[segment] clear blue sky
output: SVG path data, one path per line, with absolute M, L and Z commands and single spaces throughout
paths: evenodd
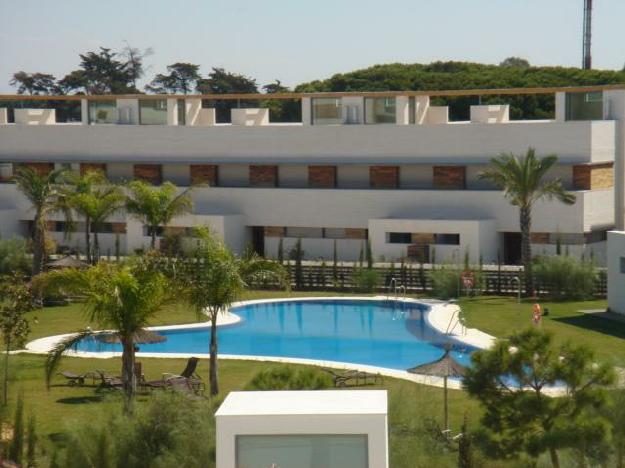
M 0 0 L 0 92 L 14 92 L 7 82 L 16 70 L 48 72 L 60 77 L 78 66 L 78 54 L 102 46 L 121 49 L 126 39 L 134 47 L 154 49 L 154 55 L 147 59 L 148 76 L 165 71 L 165 66 L 176 61 L 187 61 L 200 64 L 204 74 L 212 67 L 221 67 L 257 78 L 260 85 L 278 78 L 288 86 L 383 62 L 426 63 L 437 60 L 456 60 L 498 63 L 507 56 L 522 56 L 535 65 L 580 66 L 583 0 L 318 0 L 314 1 L 294 0 L 96 0 Z M 593 68 L 621 69 L 625 62 L 625 0 L 595 0 L 593 48 Z

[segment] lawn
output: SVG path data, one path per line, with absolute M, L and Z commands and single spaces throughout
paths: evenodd
M 120 398 L 115 392 L 99 392 L 93 387 L 70 387 L 58 376 L 49 391 L 45 386 L 43 368 L 45 357 L 27 354 L 11 356 L 12 368 L 11 403 L 7 411 L 12 412 L 17 391 L 23 391 L 27 413 L 36 413 L 39 432 L 45 445 L 62 444 L 61 432 L 74 429 L 79 422 L 99 420 L 122 406 Z M 391 467 L 456 466 L 456 454 L 433 442 L 428 428 L 442 420 L 442 390 L 395 379 L 385 379 L 383 387 L 389 391 L 389 427 Z M 542 303 L 550 312 L 541 326 L 552 331 L 558 341 L 573 340 L 593 347 L 601 360 L 611 360 L 620 365 L 625 365 L 625 325 L 582 314 L 578 310 L 606 307 L 604 300 L 574 303 Z M 469 325 L 500 337 L 531 324 L 531 303 L 517 304 L 514 299 L 494 297 L 462 299 L 462 305 Z M 71 332 L 90 325 L 79 303 L 67 306 L 46 308 L 28 314 L 32 329 L 31 339 L 49 335 Z M 256 362 L 223 360 L 219 365 L 221 395 L 243 388 L 256 372 L 279 364 Z M 453 432 L 458 431 L 463 418 L 467 413 L 471 425 L 477 425 L 481 411 L 478 404 L 461 391 L 450 391 L 450 416 Z M 118 358 L 105 359 L 64 358 L 60 368 L 77 372 L 99 369 L 115 374 L 119 374 L 120 362 Z M 159 379 L 163 372 L 180 372 L 186 363 L 183 359 L 141 359 L 147 379 Z M 198 321 L 194 311 L 179 304 L 160 314 L 154 321 L 153 325 L 186 323 Z M 249 291 L 244 298 L 319 296 L 337 294 L 329 292 L 308 293 L 271 291 Z M 491 462 L 482 460 L 478 466 L 491 467 L 518 466 L 513 463 Z M 201 361 L 199 371 L 206 381 L 208 374 L 207 362 Z M 143 404 L 150 396 L 139 396 L 139 404 Z

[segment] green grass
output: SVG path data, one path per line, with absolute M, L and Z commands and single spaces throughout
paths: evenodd
M 23 391 L 27 413 L 36 413 L 39 432 L 45 445 L 58 444 L 62 433 L 75 427 L 80 422 L 102 420 L 122 406 L 118 392 L 98 391 L 93 386 L 69 387 L 61 377 L 55 377 L 51 389 L 46 389 L 43 369 L 45 357 L 27 354 L 11 355 L 11 402 L 5 413 L 12 412 L 17 392 Z M 456 467 L 456 454 L 447 452 L 425 435 L 427 420 L 442 424 L 442 390 L 395 379 L 386 379 L 382 387 L 389 391 L 389 432 L 391 467 Z M 595 309 L 605 307 L 605 300 L 570 303 L 543 303 L 551 312 L 543 321 L 543 327 L 552 331 L 558 341 L 571 340 L 591 346 L 601 360 L 611 360 L 620 365 L 625 364 L 625 324 L 613 322 L 580 313 L 578 309 Z M 531 324 L 531 301 L 518 304 L 514 299 L 494 297 L 462 299 L 462 305 L 469 325 L 502 338 Z M 62 307 L 52 307 L 28 313 L 32 329 L 30 339 L 75 331 L 90 324 L 80 303 Z M 280 364 L 246 361 L 222 360 L 219 365 L 221 397 L 231 391 L 243 389 L 257 372 Z M 478 404 L 461 391 L 450 391 L 450 415 L 452 429 L 457 433 L 465 413 L 469 415 L 471 426 L 478 423 L 481 412 Z M 118 376 L 121 364 L 119 358 L 103 359 L 64 358 L 61 364 L 62 369 L 78 372 L 100 369 Z M 159 379 L 164 372 L 181 372 L 186 360 L 176 359 L 140 359 L 147 379 Z M 159 314 L 153 321 L 153 325 L 186 323 L 198 321 L 195 312 L 187 307 L 179 305 Z M 249 291 L 243 299 L 336 295 L 331 292 L 315 292 Z M 481 460 L 477 466 L 490 467 L 507 467 L 518 466 L 511 462 Z M 209 366 L 203 359 L 199 366 L 199 373 L 207 380 Z M 138 396 L 138 405 L 143 404 L 150 396 Z
M 598 359 L 620 366 L 625 366 L 625 323 L 601 318 L 580 312 L 580 310 L 605 309 L 607 305 L 603 299 L 593 301 L 569 302 L 541 302 L 543 309 L 549 309 L 549 315 L 543 317 L 541 327 L 552 332 L 557 343 L 571 342 L 588 346 L 594 350 Z M 506 337 L 514 332 L 532 325 L 532 301 L 524 300 L 519 304 L 514 298 L 494 297 L 465 298 L 460 302 L 469 327 L 478 329 L 497 337 Z

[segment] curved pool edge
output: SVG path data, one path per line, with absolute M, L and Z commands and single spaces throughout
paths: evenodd
M 495 338 L 477 329 L 462 329 L 459 325 L 450 333 L 446 333 L 448 325 L 459 308 L 458 304 L 432 299 L 393 298 L 395 297 L 377 295 L 379 296 L 328 296 L 294 297 L 250 300 L 233 303 L 224 318 L 232 316 L 232 319 L 219 321 L 218 326 L 237 324 L 241 319 L 235 312 L 236 308 L 254 304 L 283 302 L 333 300 L 391 301 L 424 304 L 430 308 L 424 314 L 429 325 L 438 332 L 445 335 L 457 343 L 468 345 L 475 348 L 486 349 L 493 345 Z M 272 356 L 218 354 L 218 359 L 257 361 L 309 365 L 337 369 L 348 369 L 378 374 L 388 377 L 396 378 L 430 386 L 443 387 L 443 379 L 438 377 L 415 374 L 400 370 L 353 363 L 348 363 L 313 359 Z M 73 334 L 73 333 L 40 338 L 27 343 L 25 352 L 36 354 L 47 354 L 57 343 Z M 160 353 L 138 352 L 135 356 L 146 358 L 182 358 L 197 357 L 201 359 L 208 359 L 209 353 Z M 67 352 L 65 356 L 74 357 L 107 359 L 121 356 L 121 352 L 93 352 L 72 350 Z M 194 323 L 179 325 L 147 327 L 151 330 L 176 330 L 198 328 L 210 326 L 209 322 Z M 449 378 L 448 387 L 454 389 L 461 389 L 461 381 Z

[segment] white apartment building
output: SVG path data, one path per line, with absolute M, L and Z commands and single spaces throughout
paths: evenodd
M 174 231 L 207 224 L 239 253 L 247 243 L 268 257 L 276 257 L 281 237 L 286 253 L 300 237 L 307 259 L 332 258 L 335 243 L 340 260 L 355 260 L 368 238 L 375 259 L 415 258 L 426 262 L 460 259 L 468 252 L 472 262 L 518 261 L 520 239 L 517 209 L 509 204 L 501 191 L 478 177 L 492 158 L 503 152 L 522 154 L 533 146 L 539 155 L 555 153 L 559 159 L 553 175 L 561 178 L 565 187 L 576 194 L 578 200 L 570 206 L 554 201 L 540 201 L 533 210 L 533 253 L 554 253 L 557 243 L 574 255 L 592 255 L 600 264 L 605 261 L 607 230 L 623 227 L 625 136 L 625 88 L 607 87 L 529 90 L 483 90 L 447 92 L 331 93 L 281 95 L 301 102 L 301 123 L 271 123 L 268 108 L 233 108 L 229 124 L 216 123 L 215 108 L 203 107 L 210 96 L 69 96 L 60 99 L 81 100 L 82 122 L 57 123 L 55 109 L 0 109 L 0 235 L 28 235 L 33 212 L 10 178 L 17 165 L 26 164 L 44 171 L 63 165 L 79 172 L 98 167 L 115 183 L 140 177 L 156 184 L 168 180 L 183 188 L 200 181 L 209 185 L 193 190 L 195 214 L 176 219 L 168 229 Z M 447 107 L 429 105 L 431 95 L 525 94 L 534 92 L 555 94 L 555 120 L 511 121 L 507 105 L 471 105 L 469 122 L 449 122 Z M 123 213 L 112 218 L 100 236 L 101 254 L 112 253 L 117 243 L 123 253 L 149 246 L 148 229 Z M 63 234 L 63 218 L 59 216 L 48 223 L 59 245 L 82 248 L 84 236 L 79 232 L 66 239 Z M 260 101 L 264 94 L 221 97 Z M 0 96 L 0 101 L 32 99 L 22 96 Z

